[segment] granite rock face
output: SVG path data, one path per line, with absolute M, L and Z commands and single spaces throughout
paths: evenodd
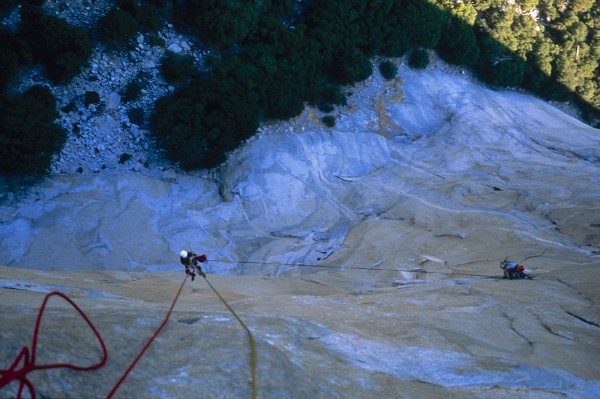
M 600 317 L 595 298 L 587 298 L 563 281 L 569 276 L 555 275 L 529 281 L 471 277 L 412 280 L 412 284 L 394 282 L 398 273 L 349 270 L 342 272 L 323 272 L 300 276 L 281 275 L 272 277 L 208 275 L 210 281 L 252 331 L 256 350 L 256 376 L 257 398 L 465 397 L 470 398 L 594 398 L 600 390 L 597 365 Z M 21 346 L 30 345 L 35 316 L 45 291 L 58 289 L 69 294 L 87 313 L 105 340 L 110 354 L 107 364 L 98 371 L 86 373 L 62 369 L 30 373 L 38 392 L 47 397 L 105 397 L 164 318 L 182 279 L 181 273 L 105 272 L 48 272 L 1 268 L 2 343 L 0 349 L 1 366 L 7 368 Z M 168 324 L 119 389 L 117 397 L 168 397 L 235 398 L 251 396 L 251 351 L 247 334 L 202 279 L 188 280 Z M 57 299 L 51 299 L 43 320 L 38 347 L 38 365 L 65 361 L 87 366 L 101 359 L 96 339 L 72 309 Z M 15 395 L 15 382 L 2 390 L 3 397 Z
M 418 72 L 401 67 L 398 80 L 384 83 L 378 75 L 357 87 L 348 107 L 335 111 L 336 125 L 332 130 L 320 124 L 318 111 L 309 108 L 294 121 L 265 126 L 215 173 L 179 174 L 170 169 L 158 174 L 100 172 L 91 176 L 57 175 L 35 187 L 24 197 L 3 195 L 0 213 L 0 307 L 0 368 L 8 368 L 21 346 L 29 345 L 36 313 L 45 293 L 58 289 L 73 297 L 97 324 L 109 347 L 109 363 L 98 372 L 36 371 L 31 377 L 45 397 L 104 397 L 164 317 L 184 275 L 176 257 L 182 247 L 208 254 L 207 276 L 254 333 L 257 353 L 257 395 L 264 398 L 369 398 L 373 397 L 438 398 L 594 398 L 600 395 L 600 316 L 597 287 L 600 275 L 600 132 L 535 98 L 513 92 L 488 90 L 469 80 L 434 69 Z M 188 281 L 168 325 L 120 389 L 118 397 L 250 397 L 249 337 L 204 281 Z M 71 309 L 54 300 L 44 321 L 39 362 L 68 361 L 93 362 L 99 355 L 93 337 Z M 500 261 L 506 257 L 524 263 L 533 280 L 501 280 Z M 0 392 L 9 397 L 15 394 L 15 383 Z

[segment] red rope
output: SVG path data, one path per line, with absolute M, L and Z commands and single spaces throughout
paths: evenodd
M 106 398 L 111 399 L 119 387 L 126 378 L 131 370 L 134 368 L 138 361 L 142 356 L 167 323 L 169 319 L 173 309 L 179 297 L 188 276 L 186 275 L 177 293 L 165 318 L 159 327 L 148 341 L 134 360 L 126 371 L 121 377 Z
M 31 398 L 36 399 L 36 391 L 31 381 L 27 378 L 27 374 L 32 371 L 56 368 L 67 368 L 79 371 L 89 371 L 100 368 L 106 363 L 108 355 L 105 344 L 96 328 L 84 312 L 69 298 L 64 294 L 58 291 L 54 291 L 46 295 L 39 312 L 35 326 L 31 352 L 31 355 L 28 347 L 23 347 L 9 368 L 5 370 L 0 369 L 0 389 L 9 384 L 15 380 L 20 380 L 20 385 L 16 398 L 20 399 L 24 386 L 28 387 Z M 44 365 L 36 365 L 37 340 L 43 314 L 47 303 L 50 297 L 56 295 L 64 299 L 75 308 L 84 319 L 95 334 L 102 348 L 103 354 L 102 360 L 98 363 L 93 365 L 84 367 L 66 363 L 60 363 Z M 107 397 L 109 399 L 112 397 L 145 352 L 167 323 L 187 279 L 187 274 L 177 293 L 165 318 L 159 327 L 145 345 L 126 371 L 117 382 Z M 22 359 L 25 362 L 22 368 L 16 369 Z
M 31 381 L 27 378 L 27 374 L 32 371 L 57 368 L 66 368 L 78 371 L 89 371 L 100 368 L 106 363 L 108 355 L 105 344 L 96 328 L 84 312 L 69 298 L 64 294 L 57 291 L 53 291 L 46 295 L 41 307 L 36 321 L 31 349 L 31 355 L 28 347 L 23 347 L 9 368 L 5 370 L 0 370 L 0 389 L 15 380 L 19 380 L 20 384 L 16 398 L 21 398 L 22 392 L 25 385 L 29 388 L 30 395 L 33 399 L 37 398 L 35 389 Z M 59 296 L 68 302 L 82 317 L 95 334 L 102 348 L 103 355 L 102 359 L 99 363 L 89 366 L 79 366 L 67 363 L 59 363 L 43 365 L 36 365 L 36 361 L 37 341 L 43 314 L 48 301 L 53 296 Z M 23 359 L 23 366 L 19 369 L 16 368 Z

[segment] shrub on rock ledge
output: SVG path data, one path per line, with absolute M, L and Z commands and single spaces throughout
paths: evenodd
M 396 77 L 397 71 L 398 69 L 396 65 L 390 61 L 383 61 L 379 66 L 379 70 L 382 75 L 386 80 L 390 80 Z
M 162 59 L 161 68 L 161 72 L 165 78 L 169 83 L 178 83 L 191 76 L 196 71 L 193 62 L 193 57 L 181 55 L 167 50 L 167 55 Z
M 141 92 L 141 86 L 139 83 L 132 81 L 127 84 L 123 98 L 123 101 L 126 102 L 132 101 L 138 98 Z
M 93 104 L 98 104 L 100 101 L 100 97 L 98 93 L 94 91 L 87 91 L 84 96 L 84 103 L 86 107 Z
M 330 115 L 328 115 L 321 118 L 321 122 L 326 126 L 330 128 L 335 127 L 336 123 L 335 121 L 335 117 Z
M 427 51 L 422 49 L 415 49 L 410 53 L 408 61 L 409 66 L 414 69 L 422 69 L 426 68 L 429 63 L 429 55 Z
M 131 109 L 127 111 L 127 115 L 130 122 L 130 123 L 134 124 L 138 126 L 144 126 L 145 116 L 144 108 L 140 107 L 136 107 Z

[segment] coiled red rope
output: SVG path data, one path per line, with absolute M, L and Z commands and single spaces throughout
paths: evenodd
M 57 291 L 53 291 L 46 295 L 39 311 L 35 326 L 31 349 L 31 354 L 28 347 L 23 347 L 9 368 L 5 370 L 0 370 L 0 389 L 15 380 L 19 380 L 20 384 L 16 398 L 21 398 L 22 392 L 25 385 L 29 389 L 30 395 L 33 399 L 37 398 L 34 386 L 26 375 L 32 371 L 59 368 L 66 368 L 78 371 L 89 371 L 100 368 L 106 363 L 108 356 L 106 346 L 99 333 L 96 328 L 84 312 L 69 298 L 64 294 Z M 101 361 L 90 366 L 79 366 L 67 363 L 59 363 L 43 365 L 36 365 L 37 342 L 43 314 L 48 301 L 53 296 L 57 296 L 62 298 L 70 304 L 83 318 L 94 333 L 101 346 L 103 354 Z M 23 366 L 19 369 L 17 368 L 23 359 Z
M 23 347 L 9 368 L 5 370 L 0 369 L 0 389 L 14 381 L 19 380 L 20 384 L 16 398 L 20 399 L 25 385 L 29 389 L 30 395 L 33 399 L 37 398 L 35 388 L 26 375 L 32 371 L 57 368 L 66 368 L 78 371 L 89 371 L 97 369 L 105 365 L 108 357 L 107 348 L 97 329 L 83 311 L 69 298 L 63 293 L 57 291 L 53 291 L 46 295 L 40 308 L 36 322 L 31 349 L 31 355 L 28 347 Z M 48 301 L 53 296 L 59 296 L 68 302 L 82 317 L 94 333 L 102 348 L 103 355 L 101 361 L 90 366 L 79 366 L 67 363 L 60 363 L 44 365 L 36 365 L 36 359 L 37 343 L 42 317 Z M 109 393 L 107 399 L 113 398 L 112 397 L 145 352 L 167 323 L 187 279 L 186 275 L 178 291 L 164 320 L 145 345 L 134 360 Z M 23 359 L 24 364 L 20 369 L 16 369 Z
M 84 312 L 69 298 L 63 293 L 54 291 L 46 295 L 39 312 L 35 326 L 31 352 L 30 356 L 28 347 L 23 347 L 9 368 L 5 370 L 0 369 L 0 390 L 15 380 L 20 380 L 20 385 L 16 398 L 20 399 L 24 386 L 28 387 L 32 399 L 37 399 L 35 388 L 27 376 L 30 371 L 57 368 L 67 368 L 79 371 L 90 371 L 104 366 L 108 357 L 106 346 L 104 342 L 96 328 Z M 48 300 L 55 295 L 64 299 L 75 308 L 95 334 L 102 348 L 103 356 L 99 363 L 89 366 L 79 366 L 67 363 L 60 363 L 44 365 L 36 365 L 37 340 L 43 314 Z M 150 338 L 127 369 L 114 386 L 106 398 L 111 399 L 125 379 L 167 323 L 187 280 L 188 276 L 186 275 L 163 321 Z M 247 332 L 250 340 L 251 351 L 252 387 L 251 398 L 256 398 L 256 360 L 254 340 L 252 333 L 231 307 L 212 285 L 205 276 L 203 276 L 210 287 Z M 22 369 L 16 369 L 21 360 L 25 360 Z

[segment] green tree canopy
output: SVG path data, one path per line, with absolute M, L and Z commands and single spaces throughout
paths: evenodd
M 0 47 L 3 51 L 0 51 L 0 92 L 2 92 L 6 87 L 11 77 L 14 76 L 21 67 L 32 62 L 31 50 L 26 40 L 21 36 L 10 31 L 0 28 Z
M 254 1 L 236 0 L 187 0 L 181 4 L 177 3 L 179 19 L 182 23 L 195 33 L 210 46 L 219 49 L 226 49 L 240 43 L 254 35 L 258 28 L 259 12 Z
M 398 20 L 401 28 L 407 38 L 409 43 L 412 48 L 427 48 L 431 49 L 437 46 L 448 17 L 441 9 L 424 0 L 404 0 L 404 5 Z
M 106 15 L 101 18 L 98 23 L 98 34 L 101 40 L 110 44 L 127 44 L 129 40 L 134 37 L 138 30 L 138 23 L 134 16 L 129 12 L 116 8 L 109 11 Z
M 52 121 L 58 116 L 55 99 L 47 87 L 41 86 L 33 86 L 25 92 L 22 96 L 12 97 L 5 96 L 0 99 L 0 173 L 7 175 L 20 175 L 43 174 L 49 166 L 53 154 L 61 149 L 66 136 L 66 132 Z
M 161 65 L 161 72 L 165 78 L 170 83 L 178 83 L 191 76 L 195 73 L 194 60 L 192 56 L 181 55 L 170 51 L 167 51 L 166 55 L 162 58 Z
M 343 85 L 362 81 L 368 78 L 372 73 L 372 64 L 368 57 L 358 48 L 351 48 L 349 49 L 341 50 L 335 57 L 332 64 L 329 69 L 329 73 L 332 80 Z
M 160 100 L 155 108 L 153 124 L 171 159 L 180 160 L 185 167 L 216 165 L 241 140 L 251 134 L 258 121 L 289 118 L 300 113 L 305 101 L 328 113 L 346 100 L 341 86 L 367 79 L 372 72 L 371 55 L 401 56 L 410 51 L 409 66 L 423 69 L 429 62 L 428 49 L 434 49 L 448 62 L 473 68 L 486 81 L 498 87 L 517 87 L 522 85 L 550 98 L 583 98 L 591 104 L 598 104 L 600 37 L 596 23 L 600 9 L 595 3 L 588 7 L 588 0 L 575 0 L 566 7 L 562 0 L 518 0 L 510 5 L 504 0 L 482 0 L 462 2 L 446 0 L 316 0 L 305 2 L 267 0 L 188 0 L 174 3 L 179 27 L 196 34 L 213 49 L 219 50 L 218 56 L 209 57 L 208 72 L 174 94 Z M 181 143 L 189 143 L 198 150 L 191 159 Z M 540 10 L 541 19 L 537 19 L 524 12 L 535 7 Z M 236 129 L 230 118 L 241 118 Z M 244 109 L 235 111 L 233 104 Z
M 423 49 L 416 49 L 410 52 L 408 62 L 409 66 L 414 69 L 422 69 L 426 68 L 429 63 L 429 55 L 427 51 Z
M 24 12 L 19 30 L 19 34 L 24 37 L 32 51 L 35 61 L 45 64 L 48 75 L 53 82 L 61 84 L 67 82 L 80 72 L 81 68 L 91 54 L 91 41 L 87 32 L 80 28 L 72 26 L 62 19 L 45 15 L 32 8 L 29 12 Z
M 168 158 L 179 163 L 185 169 L 217 166 L 224 161 L 227 153 L 236 148 L 240 141 L 244 140 L 256 131 L 258 124 L 258 114 L 255 100 L 246 87 L 240 87 L 233 81 L 222 80 L 211 74 L 193 80 L 190 85 L 171 95 L 160 99 L 156 102 L 152 120 L 155 133 L 164 146 Z
M 477 39 L 472 26 L 457 17 L 451 17 L 444 30 L 440 41 L 436 49 L 447 62 L 458 65 L 477 65 L 479 56 L 479 49 L 477 45 Z

